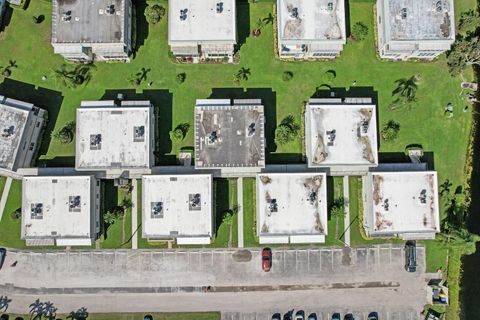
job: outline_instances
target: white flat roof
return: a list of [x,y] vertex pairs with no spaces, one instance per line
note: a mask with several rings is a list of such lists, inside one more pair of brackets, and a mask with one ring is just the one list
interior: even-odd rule
[[437,172],[376,172],[372,174],[372,185],[365,188],[372,188],[372,196],[373,204],[366,204],[374,207],[371,213],[373,215],[373,233],[392,233],[421,232],[434,231],[439,232],[439,212],[438,197]]
[[64,238],[91,238],[91,205],[92,177],[88,176],[37,176],[35,177],[23,177],[22,182],[22,238],[49,238],[53,237]]
[[[236,5],[235,0],[169,0],[169,42],[177,42],[175,41],[188,42],[215,41],[232,43],[236,42]],[[217,7],[222,9],[217,11]],[[183,16],[181,12],[184,12]]]
[[0,95],[0,168],[11,170],[13,169],[18,151],[29,115],[34,105],[5,97]]
[[279,18],[279,34],[281,39],[286,40],[345,40],[345,13],[344,0],[277,0]]
[[308,103],[306,112],[309,119],[309,132],[306,132],[308,144],[307,145],[307,154],[310,167],[325,167],[339,165],[351,165],[374,166],[378,164],[376,107],[373,105],[351,104],[321,104],[317,105]]
[[[211,237],[212,233],[212,176],[207,174],[195,174],[193,175],[159,175],[143,176],[142,183],[143,237],[155,238],[198,237]],[[199,200],[195,205],[195,199]]]
[[151,138],[150,134],[154,134],[150,126],[151,106],[149,101],[123,101],[121,107],[115,106],[114,101],[84,101],[77,111],[76,134],[76,168],[86,170],[128,168],[150,168]]
[[259,236],[304,235],[323,235],[327,234],[327,214],[326,173],[288,173],[286,174],[261,174],[257,175],[257,192],[256,196],[257,202],[257,232]]

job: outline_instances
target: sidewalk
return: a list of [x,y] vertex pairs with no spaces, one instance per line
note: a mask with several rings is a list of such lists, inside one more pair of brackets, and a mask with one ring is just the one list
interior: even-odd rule
[[239,249],[244,247],[244,242],[243,217],[243,179],[244,178],[240,177],[237,180],[237,186],[238,218],[238,245]]
[[132,179],[132,188],[133,186],[132,193],[132,244],[132,249],[138,249],[138,235],[135,233],[137,229],[138,225],[138,209],[137,200],[138,202],[137,193],[137,179]]
[[344,176],[343,181],[344,205],[345,215],[344,230],[344,234],[345,244],[350,247],[350,221],[349,200],[349,180],[348,176]]
[[0,202],[0,221],[1,221],[4,211],[8,197],[12,181],[12,179],[11,177],[7,177],[2,196]]

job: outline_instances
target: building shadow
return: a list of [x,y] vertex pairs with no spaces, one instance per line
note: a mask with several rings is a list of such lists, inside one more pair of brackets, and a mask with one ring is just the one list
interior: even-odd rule
[[213,229],[216,236],[224,216],[226,212],[230,211],[229,202],[230,195],[229,192],[230,188],[229,187],[229,180],[225,178],[214,178],[214,205],[215,203],[214,218],[213,217],[214,224]]
[[101,99],[104,100],[113,100],[117,99],[118,94],[123,94],[125,100],[149,100],[154,106],[155,140],[155,147],[154,151],[155,159],[155,166],[164,165],[173,165],[177,164],[175,155],[170,155],[172,144],[169,133],[172,127],[172,114],[173,94],[166,89],[159,89],[145,90],[141,93],[137,93],[135,89],[120,89],[116,90],[106,90]]
[[249,88],[245,89],[241,88],[213,88],[210,96],[208,97],[211,99],[261,99],[264,107],[265,125],[266,149],[266,159],[267,163],[271,163],[272,154],[276,151],[275,139],[276,119],[276,93],[270,88]]
[[10,7],[8,2],[7,2],[3,13],[0,18],[0,33],[5,31],[6,27],[10,24],[13,14],[14,9]]
[[251,31],[250,28],[250,6],[248,1],[237,1],[236,5],[237,15],[237,43],[235,48],[235,52],[239,51],[242,45],[246,43],[246,40],[249,36]]
[[[394,163],[413,163],[406,152],[379,152],[379,163],[391,164]],[[421,163],[427,163],[427,170],[435,170],[434,153],[435,152],[426,151],[421,159]]]
[[34,104],[34,105],[47,111],[48,113],[48,121],[46,121],[46,126],[43,133],[41,143],[38,152],[38,157],[47,154],[51,140],[51,136],[54,129],[63,100],[63,96],[61,92],[39,87],[26,83],[10,79],[5,79],[0,85],[0,95]]
[[[135,18],[132,24],[132,33],[134,38],[134,42],[132,45],[132,56],[134,60],[140,47],[144,45],[147,38],[149,34],[149,25],[146,19],[144,14],[145,10],[148,5],[145,0],[134,0],[133,4],[135,12]],[[163,18],[163,19],[167,19],[167,12]]]
[[39,168],[46,167],[54,167],[52,168],[59,167],[75,167],[75,157],[73,156],[62,156],[58,157],[55,157],[51,159],[41,159],[37,160],[37,165]]
[[351,34],[351,26],[350,7],[350,0],[346,0],[344,4],[345,10],[345,29],[347,39]]
[[[100,213],[100,219],[101,229],[100,233],[103,235],[105,240],[108,238],[108,230],[110,225],[105,222],[103,217],[107,211],[113,212],[118,205],[118,188],[114,184],[114,180],[102,180],[101,185],[101,197],[102,201]],[[121,223],[120,219],[115,223]]]

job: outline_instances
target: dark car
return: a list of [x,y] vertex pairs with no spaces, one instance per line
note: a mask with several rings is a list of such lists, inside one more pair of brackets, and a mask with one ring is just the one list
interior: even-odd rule
[[271,320],[281,320],[281,314],[279,313],[275,313],[274,315],[273,313]]
[[268,272],[270,271],[272,264],[272,253],[270,248],[264,248],[262,251],[262,267],[263,271]]
[[407,241],[405,247],[405,268],[407,272],[415,272],[417,264],[416,263],[416,242],[414,241]]
[[305,312],[302,310],[300,310],[296,312],[295,316],[295,320],[305,320]]
[[340,313],[334,313],[332,316],[331,320],[341,320],[341,316]]
[[369,320],[378,320],[378,313],[376,312],[371,312],[370,314],[369,312],[368,319]]
[[4,248],[0,248],[0,269],[2,268],[6,255],[6,249]]
[[307,320],[317,320],[317,316],[316,313],[312,313],[308,316]]
[[349,313],[348,313],[344,316],[344,320],[354,320],[353,314]]

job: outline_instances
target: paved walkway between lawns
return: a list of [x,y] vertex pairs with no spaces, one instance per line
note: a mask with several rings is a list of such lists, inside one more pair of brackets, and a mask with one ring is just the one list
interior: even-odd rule
[[132,179],[132,249],[138,249],[138,236],[136,232],[138,225],[138,208],[137,201],[138,203],[137,194],[137,181],[136,179]]
[[243,249],[244,245],[244,234],[243,223],[244,219],[243,210],[243,179],[244,178],[240,177],[237,180],[237,189],[238,221],[238,247]]
[[344,240],[346,245],[350,247],[350,220],[349,199],[349,178],[348,176],[344,176],[343,180],[344,206],[345,213],[344,232]]
[[0,202],[0,221],[1,221],[4,211],[8,197],[12,181],[12,179],[11,177],[7,177],[6,180],[2,196]]

